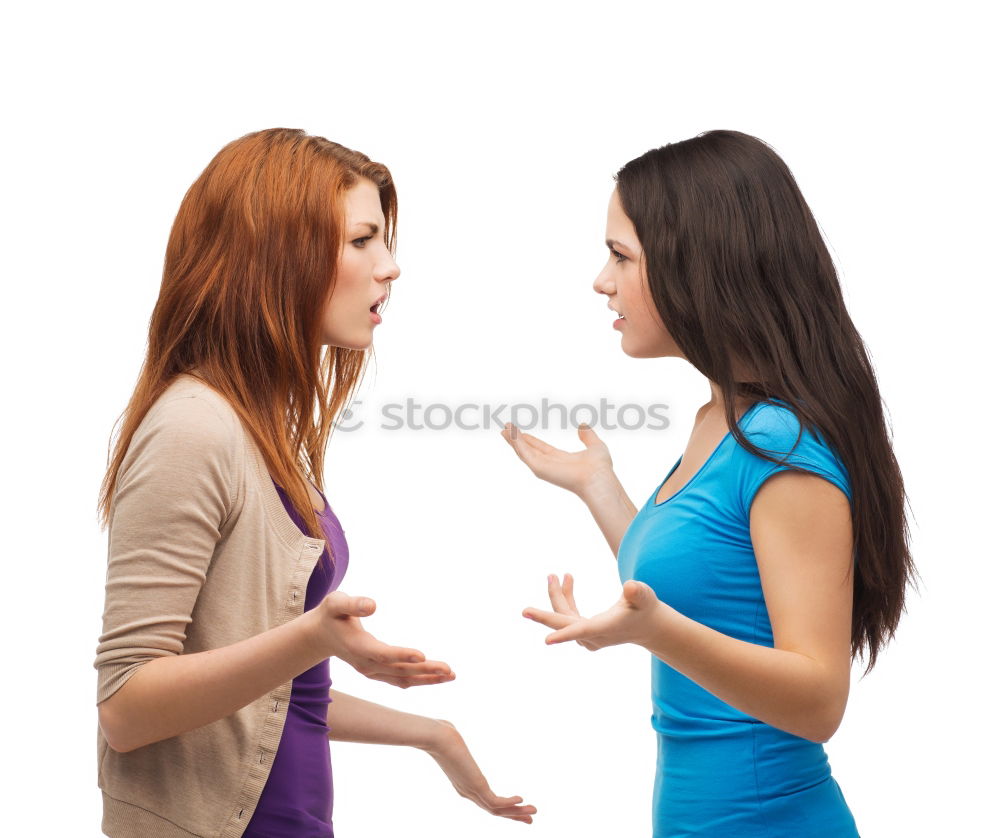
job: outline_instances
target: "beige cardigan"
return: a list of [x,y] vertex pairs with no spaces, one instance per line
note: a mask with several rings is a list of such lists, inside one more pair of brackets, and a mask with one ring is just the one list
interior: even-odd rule
[[[195,652],[227,646],[280,625],[303,613],[306,585],[326,543],[304,535],[285,510],[258,449],[227,400],[197,378],[183,373],[170,384],[140,423],[123,462],[111,510],[103,632],[97,648],[97,704],[114,694],[143,664],[157,657]],[[227,717],[174,737],[119,754],[110,748],[98,725],[98,782],[104,802],[103,830],[107,835],[149,838],[235,838],[242,835],[265,785],[285,722],[291,690],[291,680]]]

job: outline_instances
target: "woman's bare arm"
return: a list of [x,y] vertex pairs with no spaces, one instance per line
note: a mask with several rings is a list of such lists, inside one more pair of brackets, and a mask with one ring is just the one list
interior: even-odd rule
[[602,533],[616,559],[622,538],[626,530],[637,514],[637,510],[612,469],[594,475],[579,493]]
[[491,788],[459,732],[450,722],[399,711],[337,691],[331,691],[327,717],[330,740],[363,743],[411,746],[424,751],[435,760],[459,794],[494,815],[530,824],[537,809],[532,805],[524,805],[521,796],[499,797]]
[[427,751],[440,738],[444,723],[439,720],[389,708],[342,692],[330,690],[331,701],[327,713],[330,740],[360,743],[408,746]]
[[750,510],[750,531],[773,635],[773,647],[738,639],[692,619],[657,599],[652,587],[632,579],[623,585],[623,596],[612,608],[591,618],[581,618],[573,598],[571,576],[560,590],[557,577],[549,577],[549,592],[555,612],[526,608],[523,615],[557,630],[545,638],[548,643],[576,640],[590,650],[627,642],[636,643],[726,703],[770,725],[815,742],[825,742],[835,733],[844,714],[850,687],[853,573],[851,510],[846,496],[835,485],[816,475],[782,472],[766,480]]

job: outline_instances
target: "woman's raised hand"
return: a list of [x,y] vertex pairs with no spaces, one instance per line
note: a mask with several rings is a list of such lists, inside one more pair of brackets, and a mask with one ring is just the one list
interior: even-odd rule
[[342,591],[333,591],[305,615],[313,615],[313,635],[317,647],[325,657],[335,656],[344,660],[366,677],[406,688],[411,686],[435,684],[453,680],[455,675],[446,663],[425,660],[424,654],[415,649],[388,645],[377,639],[363,628],[360,617],[370,616],[375,610],[375,603],[371,598],[350,596]]
[[612,471],[613,465],[608,447],[588,425],[580,424],[578,434],[585,447],[583,451],[569,452],[556,448],[529,434],[523,432],[510,423],[506,423],[501,434],[522,461],[529,467],[536,477],[580,495],[592,481],[598,480],[604,475]]

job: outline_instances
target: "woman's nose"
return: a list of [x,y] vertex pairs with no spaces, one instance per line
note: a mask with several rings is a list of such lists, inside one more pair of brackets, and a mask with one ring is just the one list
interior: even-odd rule
[[614,291],[613,284],[608,276],[606,271],[602,270],[595,279],[592,287],[596,293],[610,296]]
[[380,274],[379,279],[382,280],[395,281],[399,276],[401,272],[399,267],[395,260],[390,259],[388,264],[384,266]]

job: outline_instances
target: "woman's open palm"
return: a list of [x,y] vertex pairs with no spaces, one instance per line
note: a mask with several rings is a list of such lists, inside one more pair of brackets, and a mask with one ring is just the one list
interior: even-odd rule
[[316,607],[302,615],[313,622],[318,643],[324,654],[342,659],[368,678],[386,682],[405,689],[411,686],[436,684],[454,680],[455,676],[448,664],[438,661],[428,661],[422,652],[416,649],[389,645],[377,639],[362,626],[361,618],[370,616],[375,610],[375,602],[368,597],[351,596],[342,591],[336,590],[329,593]]
[[666,608],[647,584],[631,578],[624,583],[621,597],[611,608],[588,619],[580,615],[573,593],[573,578],[567,573],[561,585],[557,576],[550,574],[548,578],[548,591],[554,611],[548,611],[531,607],[523,609],[521,615],[556,630],[545,638],[547,644],[560,643],[572,640],[591,651],[625,643],[645,645],[650,634],[656,610]]
[[519,796],[501,797],[494,792],[471,754],[462,736],[450,721],[439,720],[444,726],[444,736],[440,737],[435,745],[427,750],[443,770],[460,796],[470,800],[494,815],[530,824],[537,809],[532,805],[523,805],[523,798]]
[[506,423],[501,434],[518,456],[538,478],[575,493],[580,494],[594,477],[613,468],[612,460],[608,447],[588,425],[580,424],[578,434],[585,447],[583,451],[569,452],[552,446],[532,435],[523,432],[510,423]]

